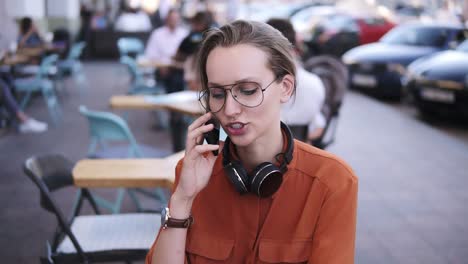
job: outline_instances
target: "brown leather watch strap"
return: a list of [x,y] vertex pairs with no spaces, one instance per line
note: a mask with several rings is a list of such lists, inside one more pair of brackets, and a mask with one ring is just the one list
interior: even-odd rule
[[190,227],[193,222],[194,221],[192,216],[190,215],[188,218],[184,219],[179,219],[171,217],[170,211],[168,207],[165,207],[161,212],[161,224],[163,229],[170,228],[186,228]]
[[164,226],[164,228],[169,228],[167,227],[174,228],[188,228],[193,222],[193,218],[191,215],[189,218],[185,219],[178,219],[169,217],[166,222]]

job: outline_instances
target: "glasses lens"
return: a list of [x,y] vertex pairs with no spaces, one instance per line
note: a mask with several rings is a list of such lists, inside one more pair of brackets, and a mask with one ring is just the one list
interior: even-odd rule
[[210,111],[208,103],[209,92],[206,90],[199,92],[199,101],[202,106],[205,110]]
[[218,112],[223,106],[225,101],[226,93],[227,91],[223,88],[218,88],[214,87],[216,88],[210,88],[209,90],[207,103],[211,112]]
[[263,99],[263,93],[259,84],[252,82],[246,82],[244,83],[240,83],[236,85],[232,88],[232,93],[235,100],[241,104],[248,107],[254,107],[258,106],[262,103]]

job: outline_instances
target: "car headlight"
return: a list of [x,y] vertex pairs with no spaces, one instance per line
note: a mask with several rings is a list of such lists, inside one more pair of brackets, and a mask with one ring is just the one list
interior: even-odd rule
[[387,70],[392,72],[396,72],[400,74],[401,75],[405,75],[406,71],[406,67],[401,64],[395,63],[391,63],[387,64]]
[[358,63],[358,61],[351,58],[349,57],[351,56],[342,56],[342,60],[344,64],[349,65]]

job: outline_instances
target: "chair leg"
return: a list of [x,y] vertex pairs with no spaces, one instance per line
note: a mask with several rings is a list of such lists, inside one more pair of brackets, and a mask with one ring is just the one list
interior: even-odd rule
[[142,206],[141,206],[140,202],[137,197],[135,193],[135,190],[133,189],[128,189],[127,191],[131,199],[136,207],[138,212],[142,212],[143,210]]
[[94,194],[92,194],[92,196],[96,203],[99,207],[104,208],[111,211],[112,214],[116,214],[120,213],[121,207],[125,193],[125,189],[121,188],[119,188],[115,202],[111,202],[101,197]]
[[26,92],[26,93],[22,99],[21,104],[20,102],[20,107],[23,111],[24,110],[29,101],[31,97],[32,92],[30,91]]

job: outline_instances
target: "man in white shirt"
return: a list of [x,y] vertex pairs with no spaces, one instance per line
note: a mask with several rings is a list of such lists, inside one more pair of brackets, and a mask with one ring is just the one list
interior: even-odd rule
[[[317,138],[321,135],[326,124],[326,120],[321,111],[323,105],[325,100],[325,88],[322,82],[318,76],[305,70],[300,63],[299,59],[297,59],[296,67],[297,71],[296,76],[296,94],[288,102],[283,105],[281,112],[282,121],[291,126],[300,125],[308,125],[308,131],[307,140],[310,141]],[[288,20],[282,19],[271,19],[266,23],[279,30],[294,46],[296,43],[296,34],[292,25]]]
[[146,46],[145,55],[148,59],[156,61],[163,64],[169,64],[172,62],[172,58],[175,54],[180,44],[184,38],[188,35],[188,30],[179,26],[180,16],[177,10],[171,9],[168,13],[165,21],[165,25],[161,27],[154,30],[151,35],[148,41]]

